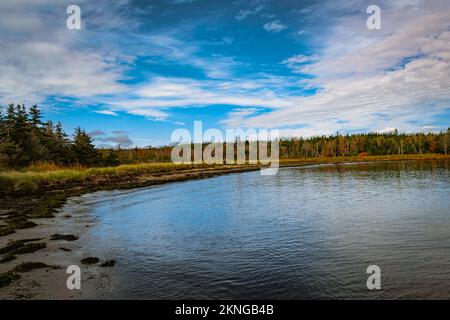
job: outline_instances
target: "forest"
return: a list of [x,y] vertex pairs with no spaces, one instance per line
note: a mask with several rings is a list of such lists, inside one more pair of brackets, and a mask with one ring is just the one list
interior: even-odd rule
[[[95,147],[93,140],[86,131],[77,127],[71,137],[63,129],[62,124],[43,120],[42,112],[37,105],[27,108],[23,105],[10,104],[7,108],[0,108],[0,168],[24,168],[36,163],[49,163],[66,167],[76,166],[87,167],[101,167],[116,166],[122,164],[170,162],[171,146],[122,149],[118,146],[110,149],[99,149]],[[292,138],[279,140],[280,152],[280,159],[291,159],[378,155],[399,155],[437,153],[447,155],[450,138],[450,129],[437,133],[400,133],[396,130],[389,133],[366,133],[347,135],[337,134],[329,136],[319,136],[307,138]]]

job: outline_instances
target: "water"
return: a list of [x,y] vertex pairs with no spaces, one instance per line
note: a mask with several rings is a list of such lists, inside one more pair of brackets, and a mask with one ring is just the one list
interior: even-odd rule
[[[75,216],[89,215],[96,221],[78,241],[93,255],[114,257],[118,262],[114,270],[114,289],[108,294],[112,298],[192,299],[224,299],[383,298],[450,298],[450,189],[449,162],[393,162],[387,163],[329,165],[280,169],[277,176],[261,176],[258,171],[125,191],[100,192],[72,199],[63,210]],[[366,267],[376,263],[381,269],[382,290],[369,291],[366,286]]]

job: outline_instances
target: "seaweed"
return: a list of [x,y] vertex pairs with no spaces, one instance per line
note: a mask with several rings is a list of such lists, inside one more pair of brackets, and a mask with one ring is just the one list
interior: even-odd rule
[[26,242],[31,242],[40,240],[42,239],[24,239],[22,240],[18,240],[9,242],[7,246],[0,248],[0,254],[20,254],[31,253],[44,248],[46,247],[46,243],[29,243],[29,244]]
[[12,271],[10,271],[5,273],[0,274],[0,288],[6,287],[7,286],[13,282],[19,280],[21,276]]
[[79,237],[74,235],[67,235],[57,234],[53,234],[52,236],[51,234],[50,240],[59,240],[74,241],[79,239]]
[[38,262],[25,262],[18,265],[12,270],[9,272],[20,273],[24,273],[35,269],[48,268],[56,269],[58,267],[54,266],[51,266],[44,263]]
[[90,265],[95,264],[99,262],[99,258],[95,257],[88,257],[81,260],[82,265],[83,264],[85,264]]
[[0,263],[5,263],[13,260],[17,258],[15,255],[11,254],[7,254],[5,257],[0,260]]
[[103,262],[100,266],[101,267],[114,267],[116,263],[116,261],[114,260],[107,260]]

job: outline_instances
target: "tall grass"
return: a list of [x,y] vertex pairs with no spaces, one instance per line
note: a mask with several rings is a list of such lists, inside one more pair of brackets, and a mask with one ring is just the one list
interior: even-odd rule
[[[21,192],[33,192],[43,185],[61,185],[73,183],[77,183],[128,176],[130,177],[146,174],[161,174],[193,169],[194,165],[190,164],[156,163],[143,164],[123,165],[115,167],[108,167],[90,168],[76,167],[64,168],[41,164],[32,166],[26,170],[20,171],[12,170],[0,171],[0,193]],[[206,167],[206,165],[195,165],[195,169]]]

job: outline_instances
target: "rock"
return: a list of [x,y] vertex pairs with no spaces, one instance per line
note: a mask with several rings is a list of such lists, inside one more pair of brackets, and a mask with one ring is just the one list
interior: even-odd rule
[[14,272],[11,271],[6,273],[0,274],[0,288],[6,287],[7,286],[11,283],[19,279],[20,279],[20,275],[19,275]]
[[67,235],[55,234],[51,236],[50,240],[59,240],[74,241],[79,239],[79,237],[74,235]]
[[99,262],[99,258],[95,257],[88,257],[81,260],[82,265],[83,264],[85,264],[90,265],[95,264]]
[[12,241],[7,244],[8,245],[0,249],[0,254],[3,254],[12,252],[12,251],[24,246],[25,245],[23,241],[22,240],[18,240],[16,241]]
[[17,258],[17,257],[12,254],[7,254],[5,257],[0,260],[0,263],[5,263],[13,260]]
[[99,266],[104,267],[114,267],[116,262],[115,260],[107,260],[105,261]]
[[15,232],[14,229],[11,228],[7,226],[0,226],[0,236],[5,236],[11,234]]
[[25,262],[18,265],[12,270],[13,272],[22,273],[27,272],[34,269],[45,268],[55,268],[57,267],[50,266],[44,263],[38,262]]
[[9,227],[13,229],[21,229],[32,228],[36,226],[37,226],[37,224],[31,221],[27,221],[29,220],[25,221],[15,221],[8,223]]
[[42,239],[21,239],[23,240],[10,241],[6,247],[0,248],[0,254],[10,253],[12,254],[16,254],[31,253],[46,247],[45,243],[35,243],[25,244],[28,242],[37,241]]
[[23,246],[12,251],[11,252],[11,253],[16,254],[21,254],[32,253],[46,247],[46,244],[44,243],[31,243]]

